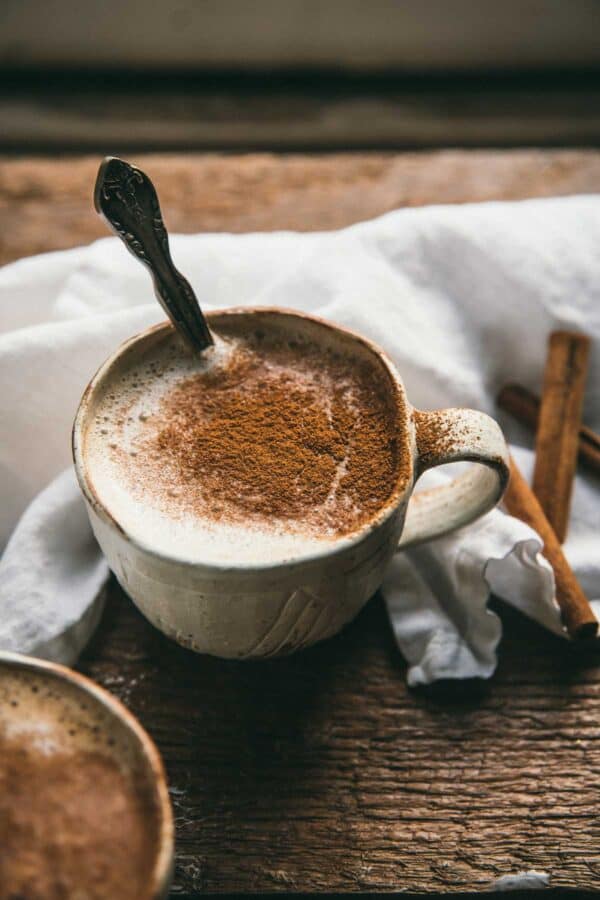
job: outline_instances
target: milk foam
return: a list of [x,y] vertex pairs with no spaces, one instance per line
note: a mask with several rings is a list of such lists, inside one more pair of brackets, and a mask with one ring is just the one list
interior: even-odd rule
[[43,754],[64,753],[99,752],[112,757],[124,768],[131,769],[135,766],[135,756],[131,741],[124,729],[100,703],[67,681],[27,669],[0,664],[0,734],[5,739],[23,741],[32,749]]
[[[158,412],[162,400],[178,383],[195,374],[208,372],[223,366],[239,347],[239,341],[229,336],[225,339],[215,335],[215,346],[198,357],[183,354],[175,338],[170,338],[146,359],[128,368],[113,382],[100,400],[86,437],[86,453],[87,467],[97,496],[126,533],[143,546],[171,558],[219,565],[272,564],[316,554],[340,541],[339,537],[308,533],[276,522],[235,524],[202,517],[198,512],[174,511],[144,489],[144,472],[140,469],[138,476],[140,490],[132,491],[124,467],[135,467],[140,438],[151,433],[153,416]],[[175,500],[182,487],[174,485],[172,495]]]

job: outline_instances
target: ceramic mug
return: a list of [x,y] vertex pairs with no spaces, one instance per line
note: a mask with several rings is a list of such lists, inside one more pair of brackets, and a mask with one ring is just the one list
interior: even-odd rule
[[[94,533],[117,579],[149,621],[179,643],[198,652],[233,658],[265,657],[293,652],[333,635],[349,622],[381,585],[387,565],[397,550],[432,539],[471,522],[498,503],[508,479],[508,452],[499,424],[482,412],[460,408],[429,412],[417,412],[408,402],[399,373],[383,351],[363,337],[311,316],[289,310],[240,308],[210,312],[208,319],[216,328],[223,317],[246,317],[250,327],[268,329],[270,322],[300,332],[315,343],[324,338],[357,359],[370,357],[386,370],[397,418],[401,449],[409,463],[409,474],[398,480],[385,504],[364,526],[332,543],[325,543],[321,552],[277,564],[249,563],[217,565],[199,559],[175,559],[155,547],[146,547],[126,532],[97,497],[86,460],[85,433],[103,389],[122,369],[148,353],[173,332],[169,322],[151,328],[128,341],[102,366],[86,389],[77,413],[73,431],[74,462]],[[448,484],[411,496],[416,480],[427,468],[464,460],[479,463]]]

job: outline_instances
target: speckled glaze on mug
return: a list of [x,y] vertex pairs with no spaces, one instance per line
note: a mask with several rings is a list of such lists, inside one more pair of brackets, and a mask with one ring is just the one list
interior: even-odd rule
[[[249,327],[269,328],[269,320],[317,341],[326,328],[328,341],[338,342],[347,354],[374,357],[385,367],[409,466],[380,510],[364,526],[332,543],[325,541],[321,552],[275,564],[214,565],[198,559],[174,559],[133,539],[111,515],[94,490],[93,473],[88,470],[84,438],[101,393],[120,371],[160,341],[171,328],[169,322],[153,327],[126,342],[103,365],[85,390],[73,427],[73,458],[94,533],[117,579],[149,621],[174,640],[198,652],[231,658],[266,657],[291,653],[335,634],[358,613],[382,582],[387,565],[397,549],[431,539],[469,523],[491,509],[501,497],[508,478],[508,451],[498,423],[483,413],[463,408],[428,412],[417,412],[408,402],[399,373],[383,351],[359,335],[312,316],[290,310],[234,308],[210,313],[207,319],[215,325],[226,316],[247,317]],[[411,496],[416,479],[429,467],[466,460],[480,463],[446,485]]]

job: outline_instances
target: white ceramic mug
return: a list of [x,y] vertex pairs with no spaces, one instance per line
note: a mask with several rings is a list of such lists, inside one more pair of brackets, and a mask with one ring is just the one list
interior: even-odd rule
[[[379,348],[362,337],[324,321],[285,309],[241,309],[220,310],[207,316],[215,326],[222,317],[245,316],[254,327],[268,328],[270,320],[283,318],[313,341],[324,333],[356,357],[375,356],[386,369],[410,466],[409,476],[398,482],[386,503],[366,525],[333,543],[324,543],[323,552],[278,564],[214,565],[199,559],[181,560],[141,544],[125,531],[98,499],[87,465],[84,436],[106,381],[166,337],[172,326],[168,323],[158,325],[127,341],[99,370],[85,391],[73,426],[73,451],[76,470],[96,538],[119,582],[147,618],[170,637],[195,651],[236,658],[263,657],[293,652],[334,634],[353,618],[382,583],[386,568],[396,550],[439,536],[469,523],[491,509],[500,499],[508,479],[508,451],[498,424],[483,412],[460,408],[418,413],[409,403],[396,367]],[[429,467],[465,460],[478,463],[449,484],[411,496],[416,479]]]

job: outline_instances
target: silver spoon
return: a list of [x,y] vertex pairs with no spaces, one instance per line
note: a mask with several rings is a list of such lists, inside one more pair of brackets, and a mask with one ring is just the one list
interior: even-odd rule
[[196,352],[204,350],[213,344],[212,336],[193,290],[189,283],[175,267],[170,255],[167,230],[164,225],[155,188],[148,176],[139,169],[116,157],[106,157],[99,168],[94,193],[94,204],[97,211],[122,240],[130,251],[149,269],[153,279],[156,296],[171,321],[189,348]]

